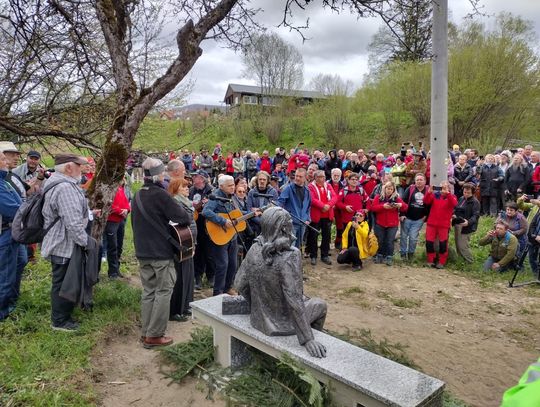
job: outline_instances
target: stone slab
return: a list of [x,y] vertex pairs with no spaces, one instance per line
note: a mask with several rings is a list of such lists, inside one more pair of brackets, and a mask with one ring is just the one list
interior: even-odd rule
[[224,295],[191,302],[194,318],[199,313],[211,319],[216,320],[282,353],[286,352],[307,366],[323,373],[327,376],[352,388],[359,392],[379,401],[384,405],[399,407],[417,407],[431,405],[439,405],[444,387],[444,382],[360,348],[327,334],[314,330],[315,339],[327,347],[327,357],[322,359],[311,357],[304,347],[300,346],[296,336],[270,337],[255,329],[251,326],[248,315],[222,315],[222,304]]

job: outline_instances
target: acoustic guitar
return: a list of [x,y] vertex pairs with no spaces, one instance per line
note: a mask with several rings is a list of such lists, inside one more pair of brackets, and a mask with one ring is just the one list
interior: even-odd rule
[[[218,213],[222,218],[232,220],[235,227],[228,227],[222,226],[208,220],[206,220],[206,228],[209,236],[213,243],[217,245],[224,245],[230,242],[237,232],[245,231],[247,226],[246,221],[256,215],[255,211],[244,215],[239,209],[235,209],[228,213]],[[267,205],[259,209],[263,212],[272,205]]]
[[179,246],[178,257],[178,261],[181,262],[189,259],[194,256],[195,244],[193,240],[193,236],[189,226],[185,227],[182,227],[177,224],[169,223],[169,231],[172,238],[177,242]]

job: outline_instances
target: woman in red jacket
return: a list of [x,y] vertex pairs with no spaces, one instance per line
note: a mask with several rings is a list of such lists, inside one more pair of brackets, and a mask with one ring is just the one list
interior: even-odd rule
[[108,275],[110,279],[122,278],[119,267],[120,267],[120,258],[118,250],[118,230],[121,224],[127,217],[130,211],[130,204],[126,196],[123,185],[123,183],[119,186],[113,201],[110,213],[108,217],[104,233],[104,243],[106,243],[108,268]]
[[233,176],[234,173],[233,160],[237,153],[235,153],[229,152],[225,161],[226,161],[226,174],[232,176]]
[[[450,192],[450,187],[448,181],[443,181],[440,185],[441,191],[434,191],[432,186],[424,198],[424,204],[430,205],[430,211],[427,219],[426,234],[426,248],[428,265],[439,269],[443,269],[448,257],[448,238],[451,225],[451,220],[455,206],[457,205],[457,197]],[[436,262],[436,255],[434,242],[437,238],[439,242],[439,251],[438,262]]]
[[375,259],[375,263],[384,263],[391,266],[393,262],[394,248],[394,242],[399,224],[399,211],[406,212],[408,208],[407,204],[397,194],[394,182],[388,182],[384,185],[380,194],[376,195],[370,206],[369,204],[369,209],[375,213],[375,223],[374,230],[378,240],[379,248]]

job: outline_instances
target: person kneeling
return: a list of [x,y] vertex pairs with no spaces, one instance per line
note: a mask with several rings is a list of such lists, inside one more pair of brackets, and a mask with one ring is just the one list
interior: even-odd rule
[[366,217],[365,211],[358,211],[346,226],[342,236],[342,249],[337,257],[338,264],[352,264],[353,270],[362,270],[362,259],[369,257],[368,249],[369,245],[369,226]]
[[508,231],[508,225],[502,221],[497,221],[494,230],[489,231],[479,242],[480,247],[491,243],[490,254],[483,267],[486,272],[490,270],[502,272],[506,271],[515,264],[515,259],[518,248],[518,242],[516,237]]

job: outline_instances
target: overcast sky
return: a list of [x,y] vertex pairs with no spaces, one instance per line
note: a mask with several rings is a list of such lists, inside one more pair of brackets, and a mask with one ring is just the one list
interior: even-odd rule
[[[344,80],[350,80],[358,87],[362,82],[364,76],[368,71],[368,63],[367,46],[381,24],[380,19],[358,19],[349,13],[335,14],[314,4],[309,10],[310,28],[305,31],[305,35],[310,40],[303,42],[299,34],[277,27],[281,21],[283,2],[274,0],[254,0],[252,4],[263,9],[258,18],[269,29],[278,33],[282,38],[296,46],[302,55],[304,62],[304,88],[307,89],[311,79],[319,73],[340,75]],[[188,99],[188,103],[218,104],[222,102],[228,83],[256,84],[242,76],[241,54],[222,47],[212,41],[205,41],[203,45],[203,55],[199,58],[190,75],[195,82],[194,90]],[[485,6],[482,11],[491,16],[504,10],[533,21],[537,33],[540,33],[540,0],[481,0]],[[469,0],[448,0],[451,20],[459,24],[465,16],[472,11]],[[493,24],[494,18],[486,17],[487,24]],[[297,14],[299,18],[304,17]]]

